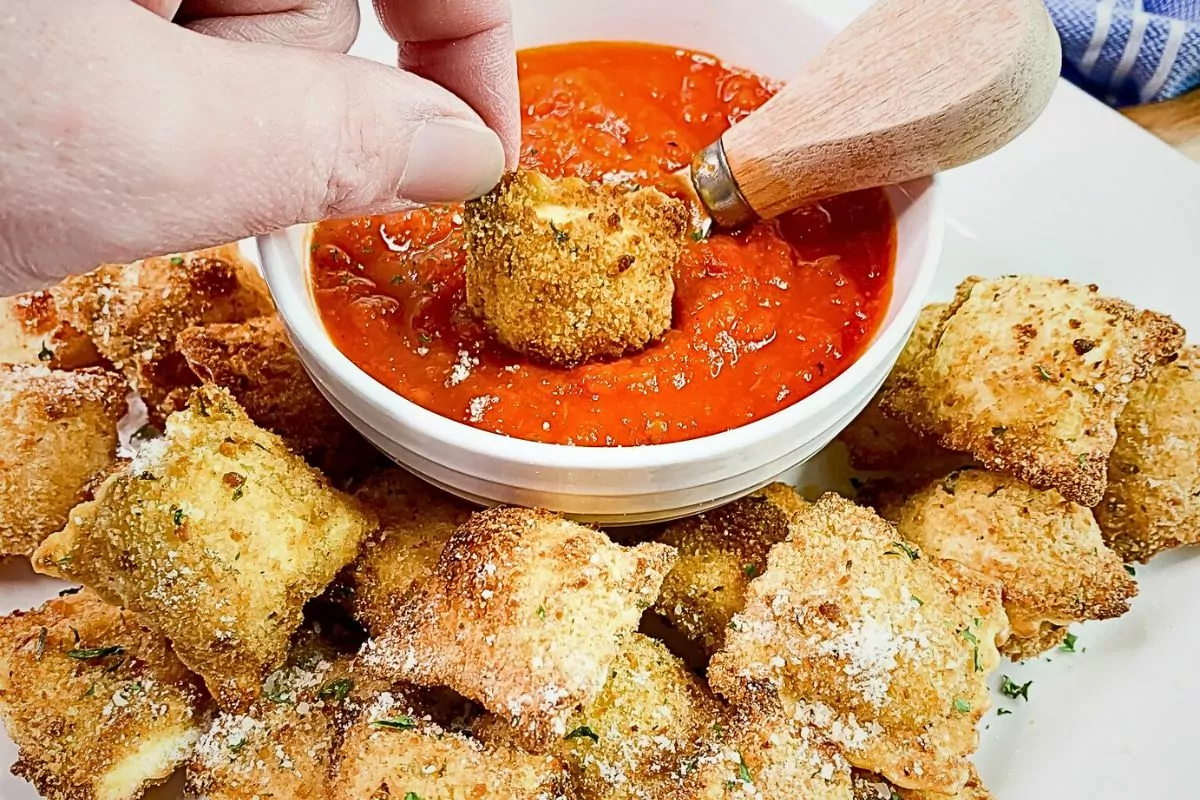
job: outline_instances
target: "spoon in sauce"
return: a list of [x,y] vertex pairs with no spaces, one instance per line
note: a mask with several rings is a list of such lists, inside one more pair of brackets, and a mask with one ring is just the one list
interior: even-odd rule
[[701,214],[695,226],[705,234],[713,227],[734,228],[759,218],[768,219],[822,198],[853,191],[901,183],[965,164],[999,150],[1032,124],[1049,103],[1062,62],[1058,35],[1041,0],[881,0],[832,40],[785,88],[699,153],[676,177]]

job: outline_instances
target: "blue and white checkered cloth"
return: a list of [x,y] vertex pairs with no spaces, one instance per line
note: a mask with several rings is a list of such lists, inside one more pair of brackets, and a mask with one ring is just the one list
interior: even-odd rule
[[1172,98],[1200,85],[1200,0],[1045,0],[1062,39],[1064,55],[1064,76],[1112,105],[1128,105]]

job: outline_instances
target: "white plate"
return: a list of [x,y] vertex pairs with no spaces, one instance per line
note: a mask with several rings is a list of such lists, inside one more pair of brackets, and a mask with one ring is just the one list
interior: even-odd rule
[[[998,155],[950,174],[945,182],[946,204],[951,223],[936,294],[946,298],[960,279],[968,274],[1047,273],[1098,283],[1104,291],[1171,314],[1200,335],[1200,168],[1136,126],[1064,83],[1046,114],[1024,137]],[[986,715],[978,763],[982,775],[999,800],[1189,798],[1200,795],[1195,788],[1193,721],[1200,711],[1200,560],[1183,553],[1164,556],[1137,572],[1141,592],[1129,614],[1118,620],[1077,627],[1079,654],[1052,653],[1048,659],[1000,670],[1021,681],[1033,680],[1029,703],[993,696],[996,703],[1015,710],[1011,716]],[[53,595],[61,584],[31,576],[24,564],[0,564],[0,612],[32,606]],[[841,24],[869,5],[869,0],[800,0],[804,5]],[[387,61],[393,52],[368,13],[356,53]],[[37,796],[23,781],[0,774],[0,800],[34,800]],[[11,743],[0,735],[0,765],[7,766],[15,757]]]

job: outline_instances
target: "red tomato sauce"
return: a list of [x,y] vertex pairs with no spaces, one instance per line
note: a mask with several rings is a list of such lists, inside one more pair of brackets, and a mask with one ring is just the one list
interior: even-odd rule
[[[312,289],[323,323],[336,346],[370,375],[404,397],[436,413],[496,433],[547,443],[622,446],[679,441],[720,432],[763,418],[806,397],[841,373],[859,356],[887,309],[895,245],[895,224],[883,191],[868,191],[834,198],[746,230],[689,243],[676,267],[672,330],[643,352],[614,361],[560,369],[532,363],[497,344],[466,309],[461,208],[441,208],[318,224],[313,244]],[[656,184],[773,94],[774,83],[701,54],[660,46],[626,43],[582,43],[523,51],[519,56],[523,122],[522,165],[554,176],[577,175],[588,179]]]

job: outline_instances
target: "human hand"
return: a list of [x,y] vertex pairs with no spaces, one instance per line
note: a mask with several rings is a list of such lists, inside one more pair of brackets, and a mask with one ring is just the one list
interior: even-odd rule
[[374,0],[381,20],[399,44],[399,64],[405,71],[342,55],[357,35],[357,0],[13,0],[0,9],[0,295],[33,288],[103,263],[202,247],[321,218],[396,211],[418,204],[463,200],[486,192],[517,157],[519,122],[515,61],[507,0]]

